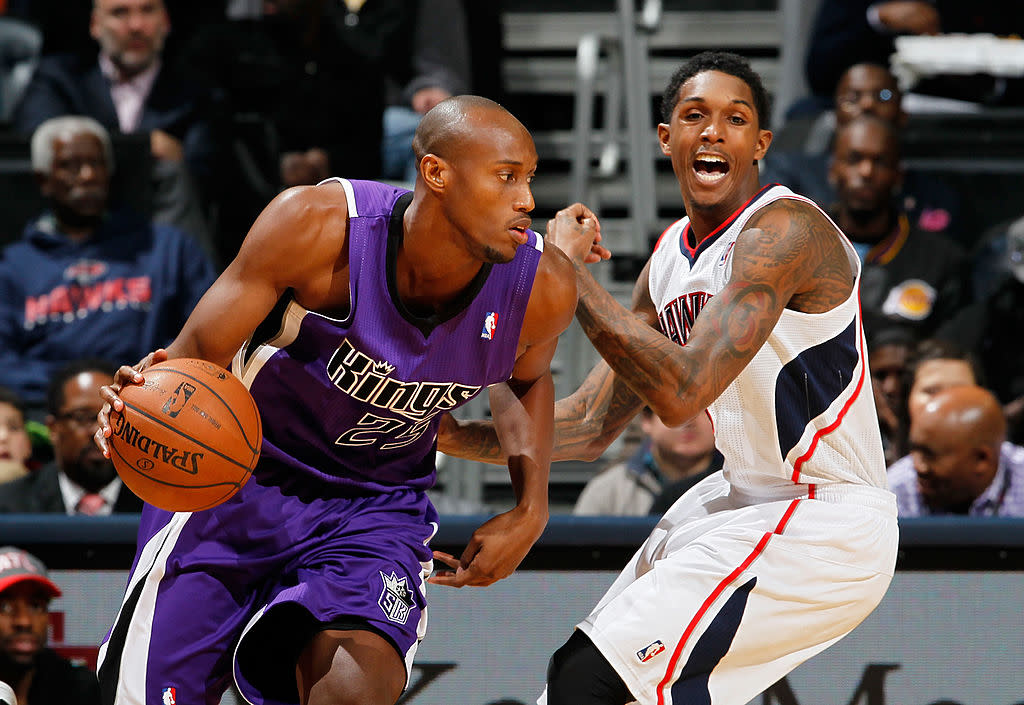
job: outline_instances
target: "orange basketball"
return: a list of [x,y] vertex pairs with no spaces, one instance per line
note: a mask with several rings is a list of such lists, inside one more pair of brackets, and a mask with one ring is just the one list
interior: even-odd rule
[[261,418],[254,401],[245,387],[233,374],[215,364],[200,359],[176,358],[152,366],[144,371],[144,384],[129,384],[119,393],[124,405],[123,413],[110,413],[111,436],[108,441],[112,461],[124,483],[143,500],[162,509],[173,511],[198,511],[218,505],[234,495],[247,481],[259,457],[262,438]]

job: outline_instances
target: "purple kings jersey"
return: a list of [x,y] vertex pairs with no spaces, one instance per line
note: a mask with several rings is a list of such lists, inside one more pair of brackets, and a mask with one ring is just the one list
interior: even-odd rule
[[445,314],[423,319],[406,309],[396,293],[395,261],[402,238],[402,219],[413,193],[377,182],[338,180],[346,191],[349,216],[350,310],[337,318],[301,307],[288,292],[233,359],[232,368],[250,390],[263,416],[264,442],[256,475],[296,479],[307,478],[360,494],[385,491],[398,487],[425,489],[434,484],[436,436],[441,414],[467,402],[488,386],[511,378],[522,323],[544,242],[534,231],[509,263],[484,266],[465,294]]

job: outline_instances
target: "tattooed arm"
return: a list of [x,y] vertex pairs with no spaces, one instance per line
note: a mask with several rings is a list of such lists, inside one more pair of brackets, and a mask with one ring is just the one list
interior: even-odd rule
[[[552,461],[597,459],[637,413],[643,403],[624,381],[618,378],[606,362],[602,360],[597,363],[577,390],[567,397],[556,401],[554,409],[554,446],[552,452]],[[507,459],[499,442],[493,422],[489,420],[459,420],[447,414],[442,420],[438,438],[438,450],[449,455],[492,464],[505,464]],[[649,327],[655,325],[656,317],[649,293],[645,268],[633,291],[633,313]],[[496,385],[489,390],[492,410],[500,407],[507,392],[502,385]]]
[[731,277],[725,288],[711,299],[696,320],[685,347],[673,343],[619,304],[593,277],[584,265],[588,237],[595,237],[584,226],[560,228],[556,244],[573,260],[579,291],[577,319],[610,368],[668,425],[682,424],[709,406],[745,367],[767,339],[786,307],[805,312],[825,312],[847,299],[852,289],[856,265],[836,229],[816,209],[790,198],[769,204],[751,218],[747,229],[737,238]]
[[[593,369],[578,389],[569,396],[555,402],[553,461],[597,459],[642,407],[642,400],[601,360]],[[489,420],[459,420],[449,414],[442,418],[438,439],[438,450],[450,455],[493,464],[504,464],[508,457],[503,453],[493,422]],[[547,239],[555,237],[559,228],[585,229],[592,244],[582,260],[593,263],[610,255],[600,244],[599,225],[593,213],[579,203],[562,210],[556,219],[549,222]],[[633,290],[633,312],[644,325],[656,326],[657,318],[649,294],[645,269]],[[500,408],[507,391],[496,384],[490,391],[492,409]]]

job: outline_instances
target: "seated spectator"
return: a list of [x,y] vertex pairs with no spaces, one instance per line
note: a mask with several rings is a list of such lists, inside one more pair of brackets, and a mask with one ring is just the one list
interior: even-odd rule
[[907,427],[906,410],[908,388],[906,387],[908,363],[914,348],[914,340],[911,334],[900,326],[867,333],[870,373],[887,466],[907,453],[904,442]]
[[[832,207],[838,199],[835,184],[828,176],[833,157],[836,131],[862,115],[872,115],[891,124],[899,135],[908,119],[902,107],[902,95],[895,77],[884,64],[861,63],[852,66],[843,74],[835,90],[830,109],[815,116],[791,120],[780,130],[771,152],[761,164],[761,183],[778,182],[811,199],[825,209]],[[928,172],[905,170],[901,168],[901,180],[893,197],[912,225],[923,231],[944,233],[958,243],[965,240],[961,220],[961,197],[945,182]]]
[[999,402],[990,391],[975,385],[960,385],[940,391],[912,417],[910,428],[910,454],[893,464],[888,471],[889,487],[896,493],[899,517],[934,515],[999,516],[1024,517],[1024,448],[1005,441],[1006,425]]
[[208,227],[200,196],[212,187],[216,151],[209,97],[196,89],[197,84],[185,80],[161,57],[171,24],[162,0],[94,0],[89,30],[100,49],[98,58],[66,53],[43,57],[13,116],[15,130],[31,135],[45,120],[64,115],[91,116],[109,130],[126,133],[148,132],[154,161],[154,218],[159,222],[175,224],[206,243]]
[[98,515],[141,512],[142,501],[123,485],[110,460],[103,456],[92,437],[98,427],[97,416],[102,404],[99,394],[100,387],[110,382],[116,366],[104,360],[84,359],[71,362],[52,377],[48,394],[49,413],[47,421],[54,448],[54,459],[29,476],[0,485],[0,513],[52,513]]
[[864,264],[861,283],[861,303],[866,329],[897,325],[904,326],[919,338],[929,337],[941,322],[947,320],[969,302],[970,288],[966,254],[960,246],[939,233],[923,231],[911,225],[908,215],[894,202],[902,173],[899,161],[899,141],[895,129],[888,123],[870,115],[861,115],[838,130],[830,176],[840,199],[829,213],[854,245]]
[[983,272],[988,285],[983,297],[966,308],[940,328],[936,335],[954,341],[976,352],[989,386],[1003,404],[1009,428],[1008,436],[1014,443],[1024,443],[1024,359],[1019,341],[1020,331],[1024,330],[1024,217],[1004,226],[999,238],[994,237],[985,243],[998,255],[998,262]]
[[25,476],[29,473],[29,462],[32,455],[32,443],[26,428],[25,407],[20,397],[10,389],[0,386],[0,484]]
[[412,148],[413,135],[423,115],[440,102],[451,96],[468,92],[470,76],[469,51],[465,14],[461,0],[418,0],[412,59],[413,78],[403,86],[389,86],[389,102],[384,111],[382,147],[382,178],[410,182],[414,182],[417,165]]
[[950,387],[971,385],[984,386],[986,379],[975,355],[957,344],[943,339],[927,339],[917,343],[907,365],[907,416],[910,421],[939,392]]
[[61,590],[49,577],[46,567],[38,558],[19,548],[8,546],[0,548],[0,680],[10,686],[18,702],[24,705],[97,705],[101,702],[99,684],[95,673],[82,666],[77,666],[48,648],[49,606],[52,599],[61,596]]
[[715,449],[713,428],[708,414],[701,414],[680,426],[668,427],[647,406],[641,411],[641,428],[644,439],[637,451],[627,461],[609,466],[587,482],[577,500],[573,513],[577,515],[647,515],[656,499],[668,484],[682,481],[692,485],[722,466],[722,457]]
[[50,200],[52,209],[26,225],[22,239],[7,246],[0,261],[0,383],[17,391],[30,406],[43,404],[46,383],[58,365],[89,355],[138,360],[150,350],[169,344],[215,276],[213,265],[193,238],[173,227],[155,224],[127,211],[107,212],[112,156],[107,130],[90,118],[70,116],[46,121],[32,137],[32,162],[43,194]]

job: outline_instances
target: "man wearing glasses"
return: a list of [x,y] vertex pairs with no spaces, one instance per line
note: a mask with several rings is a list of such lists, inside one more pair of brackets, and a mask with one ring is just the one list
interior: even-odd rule
[[57,371],[51,379],[47,399],[48,408],[47,423],[53,445],[53,459],[37,471],[25,477],[0,485],[0,513],[62,513],[70,515],[109,515],[113,513],[136,513],[141,511],[142,501],[123,485],[110,461],[102,456],[92,439],[97,427],[97,414],[102,403],[99,394],[100,387],[109,381],[116,366],[112,363],[96,359],[85,359],[72,362]]

